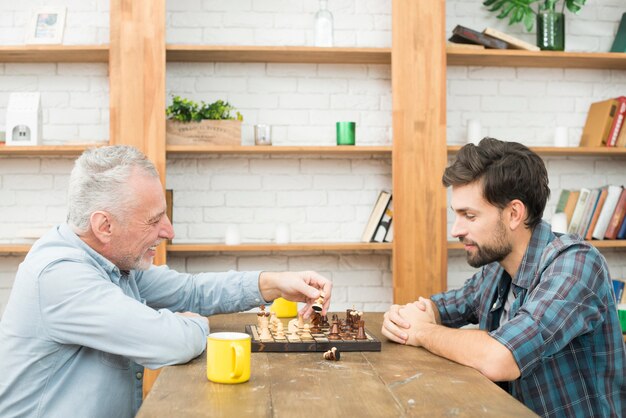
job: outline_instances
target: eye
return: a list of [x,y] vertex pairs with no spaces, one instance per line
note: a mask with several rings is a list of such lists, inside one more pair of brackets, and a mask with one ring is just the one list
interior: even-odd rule
[[475,219],[475,215],[467,213],[465,214],[465,218],[469,220],[473,220]]

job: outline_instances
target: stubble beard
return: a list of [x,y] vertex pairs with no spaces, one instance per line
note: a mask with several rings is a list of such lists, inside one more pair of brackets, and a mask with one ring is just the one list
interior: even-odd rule
[[[466,258],[468,263],[471,267],[478,268],[491,263],[501,261],[512,252],[512,245],[506,238],[506,232],[504,224],[500,221],[497,225],[494,235],[493,244],[486,244],[480,245],[474,242],[470,243],[476,246],[476,251],[474,255],[468,251],[466,254]],[[465,242],[462,238],[460,242]]]

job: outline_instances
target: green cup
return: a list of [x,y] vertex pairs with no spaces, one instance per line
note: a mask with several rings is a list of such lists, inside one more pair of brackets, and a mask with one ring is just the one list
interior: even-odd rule
[[622,304],[618,305],[618,314],[620,323],[622,330],[623,333],[626,333],[626,304]]
[[355,134],[356,122],[336,122],[336,142],[338,146],[347,145],[355,145]]

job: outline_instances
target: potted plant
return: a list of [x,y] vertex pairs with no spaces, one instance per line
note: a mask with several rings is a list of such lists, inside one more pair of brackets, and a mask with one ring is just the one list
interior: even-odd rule
[[244,117],[237,111],[235,116],[231,116],[231,112],[235,110],[229,103],[219,100],[209,104],[203,102],[199,104],[191,100],[177,96],[173,96],[172,104],[166,108],[166,114],[168,118],[166,124],[166,138],[168,144],[179,145],[241,145],[241,124]]
[[[521,22],[529,33],[533,28],[534,22],[537,21],[537,45],[543,50],[557,50],[561,51],[565,49],[565,22],[564,9],[566,8],[573,13],[578,13],[586,3],[586,0],[484,0],[483,5],[489,8],[489,11],[498,12],[497,18],[502,19],[509,19],[509,26]],[[561,4],[560,11],[557,11],[557,3]],[[532,7],[536,4],[536,12]]]

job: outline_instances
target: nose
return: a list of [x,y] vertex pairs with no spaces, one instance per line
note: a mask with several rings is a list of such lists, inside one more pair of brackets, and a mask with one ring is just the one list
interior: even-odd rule
[[163,238],[171,240],[173,239],[175,234],[174,233],[173,226],[168,216],[166,215],[161,219],[162,223],[159,236]]
[[455,216],[455,218],[451,231],[452,236],[455,238],[461,237],[466,235],[467,233],[463,220],[460,216]]

